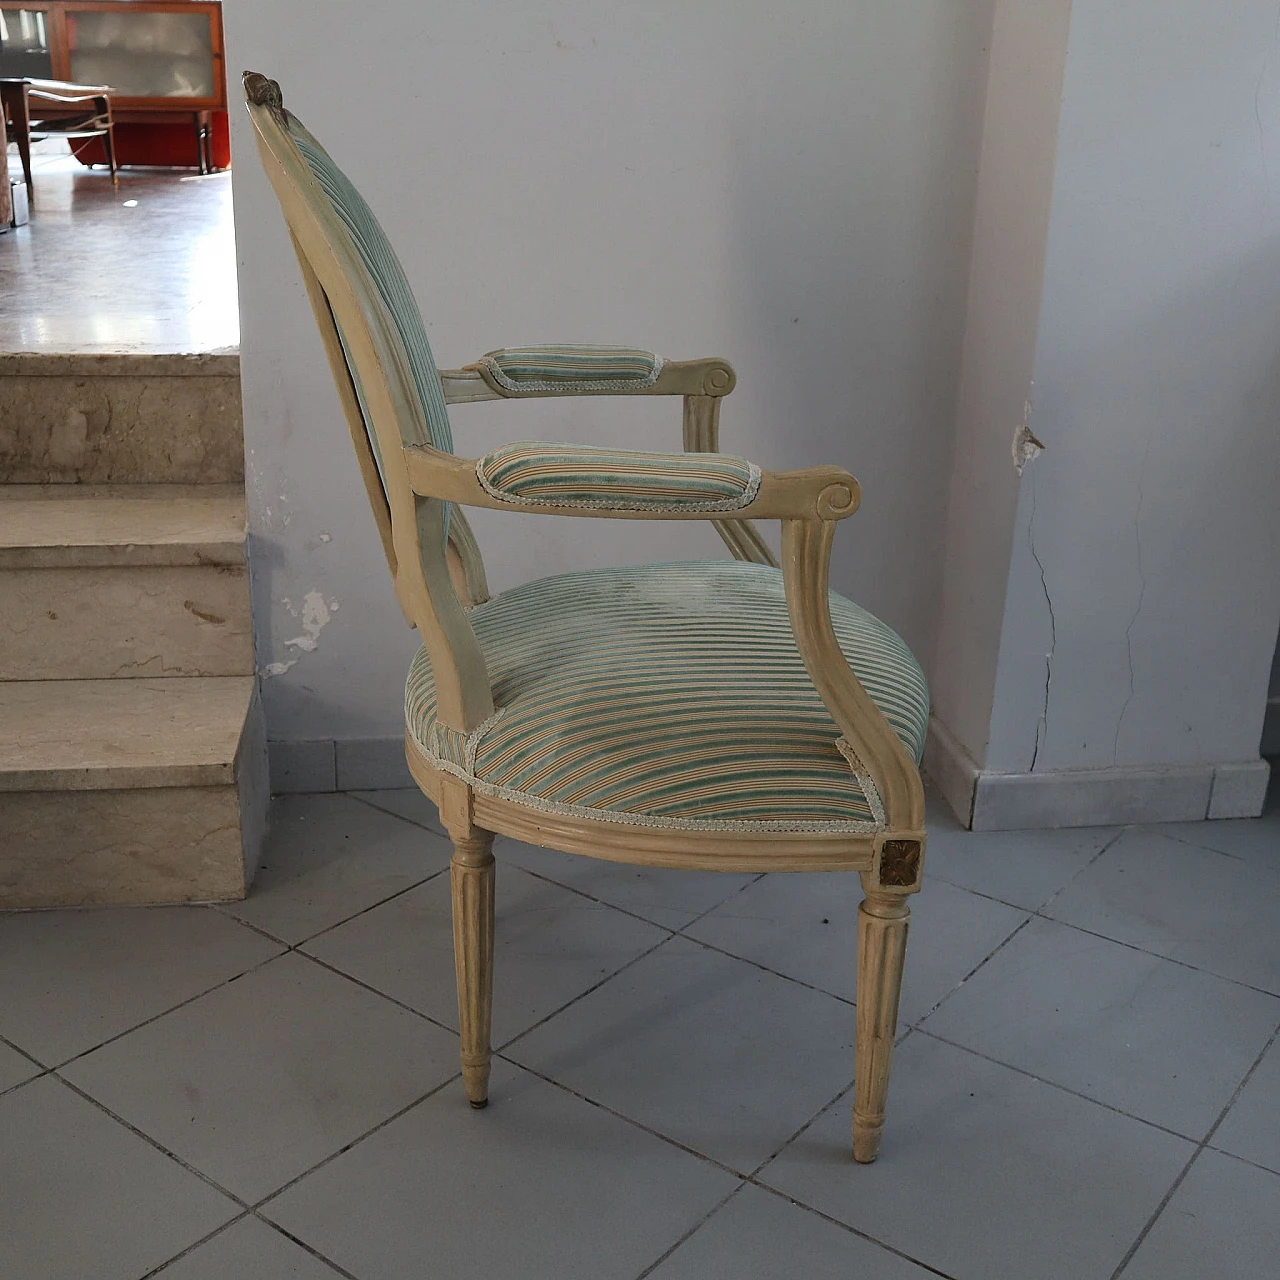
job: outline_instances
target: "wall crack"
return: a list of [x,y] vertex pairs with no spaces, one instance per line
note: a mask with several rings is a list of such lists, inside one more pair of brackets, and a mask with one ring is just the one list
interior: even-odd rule
[[1028,524],[1028,542],[1031,555],[1039,571],[1041,584],[1048,611],[1051,631],[1049,651],[1045,654],[1045,675],[1043,709],[1036,728],[1036,733],[1031,760],[1028,772],[1034,772],[1042,742],[1047,736],[1048,720],[1053,658],[1056,647],[1056,616],[1047,584],[1045,569],[1037,550],[1035,540],[1035,524],[1037,495],[1036,476],[1033,468],[1031,479],[1031,511]]
[[1144,571],[1140,527],[1140,518],[1144,502],[1143,483],[1154,432],[1154,426],[1148,431],[1137,481],[1137,501],[1134,520],[1134,536],[1136,552],[1136,565],[1140,586],[1135,608],[1125,631],[1125,639],[1128,670],[1129,690],[1118,717],[1113,743],[1113,765],[1117,763],[1119,738],[1125,716],[1136,695],[1136,686],[1132,639],[1132,632],[1142,608],[1147,584]]

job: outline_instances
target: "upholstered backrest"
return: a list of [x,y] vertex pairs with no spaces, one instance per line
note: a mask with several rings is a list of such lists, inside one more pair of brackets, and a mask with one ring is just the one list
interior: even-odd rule
[[[420,313],[401,263],[368,204],[325,150],[295,116],[284,113],[290,135],[350,235],[353,244],[378,289],[401,340],[425,419],[430,443],[442,451],[452,452],[453,444],[447,408],[439,376]],[[426,443],[422,440],[410,440],[406,443]]]
[[450,422],[439,375],[406,274],[368,205],[321,145],[283,105],[279,85],[263,76],[246,72],[245,91],[265,167],[285,216],[343,406],[402,609],[421,634],[438,684],[442,687],[441,718],[451,728],[467,733],[493,712],[492,696],[478,643],[452,585],[445,554],[450,512],[446,501],[414,493],[403,454],[405,446],[452,453]]

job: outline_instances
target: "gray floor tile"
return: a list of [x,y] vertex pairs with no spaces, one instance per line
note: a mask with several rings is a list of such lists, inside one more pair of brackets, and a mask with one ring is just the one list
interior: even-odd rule
[[1193,844],[1230,854],[1252,863],[1280,871],[1280,770],[1273,766],[1264,813],[1258,818],[1153,825],[1148,830]]
[[960,1280],[1102,1280],[1114,1270],[1195,1149],[1191,1143],[916,1032],[904,1041],[895,1056],[887,1126],[878,1162],[870,1166],[854,1165],[849,1150],[851,1096],[840,1100],[764,1169],[761,1179],[789,1195],[863,1231]]
[[1219,851],[1253,864],[1280,871],[1280,810],[1258,818],[1176,824],[1164,824],[1147,827],[1149,831],[1194,845]]
[[[857,910],[863,893],[856,875],[837,873],[773,874],[755,883],[688,928],[688,935],[849,1000],[855,999]],[[908,1024],[925,1015],[1028,917],[1027,913],[941,882],[927,880],[923,891],[911,899],[912,914],[899,1019]]]
[[207,908],[148,908],[18,913],[0,919],[0,1034],[47,1065],[55,1065],[279,954],[283,948]]
[[447,835],[440,820],[437,806],[416,787],[347,792],[358,799],[434,831],[443,836]]
[[1214,1136],[1212,1145],[1280,1173],[1280,1040],[1272,1044]]
[[748,1184],[668,1257],[646,1280],[796,1280],[851,1280],[928,1280],[929,1272],[891,1252],[766,1191]]
[[238,1206],[49,1075],[4,1095],[0,1106],[0,1275],[13,1280],[135,1280],[240,1212]]
[[[668,936],[665,931],[508,865],[500,868],[496,878],[496,916],[493,1042],[497,1046],[528,1028]],[[312,940],[303,949],[346,973],[454,1028],[457,1022],[449,879],[444,874]]]
[[927,1030],[1198,1140],[1206,1135],[1280,1021],[1280,999],[1053,922],[1035,919],[922,1024]]
[[29,1058],[11,1048],[6,1044],[0,1042],[0,1093],[40,1074],[41,1068]]
[[931,825],[929,829],[925,873],[926,883],[933,877],[1030,909],[1039,908],[1070,881],[1117,833],[1117,828],[1073,828],[1031,831],[969,832],[952,823]]
[[342,794],[278,796],[273,802],[263,862],[247,900],[224,909],[286,941],[294,944],[419,882],[447,866],[453,850],[447,840]]
[[1274,1280],[1280,1262],[1280,1176],[1206,1149],[1199,1157],[1122,1274],[1122,1280]]
[[679,929],[704,912],[722,902],[755,878],[751,875],[652,868],[612,862],[540,848],[504,838],[497,841],[497,857],[671,929]]
[[1280,994],[1280,872],[1242,862],[1239,858],[1182,843],[1137,827],[1127,832],[1050,904],[1046,913],[1069,923],[1203,969]]
[[262,1197],[405,1106],[459,1070],[455,1037],[298,955],[289,954],[76,1062],[66,1070],[67,1078],[223,1186],[249,1201]]
[[250,1217],[240,1220],[157,1273],[157,1280],[334,1280],[340,1273],[259,1219]]
[[732,1176],[500,1060],[495,1063],[490,1108],[476,1113],[452,1090],[437,1094],[269,1202],[262,1213],[355,1274],[373,1280],[422,1280],[423,1275],[513,1280],[632,1280],[734,1189]]
[[508,1055],[654,1129],[744,1172],[754,1168],[853,1078],[854,1010],[847,1004],[676,937],[510,1047]]

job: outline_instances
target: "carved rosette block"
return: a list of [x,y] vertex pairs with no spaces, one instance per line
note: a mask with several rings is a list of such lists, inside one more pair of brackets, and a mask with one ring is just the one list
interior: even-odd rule
[[922,846],[918,839],[888,839],[883,842],[880,855],[879,872],[879,884],[884,887],[908,888],[917,885],[921,874]]

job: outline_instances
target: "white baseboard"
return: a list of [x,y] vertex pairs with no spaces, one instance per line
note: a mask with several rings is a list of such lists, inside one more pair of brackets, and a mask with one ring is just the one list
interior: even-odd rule
[[1111,768],[1051,771],[1032,773],[1000,773],[981,769],[943,725],[931,719],[924,757],[924,770],[963,825],[978,831],[1204,820],[1258,816],[1263,809],[1270,767],[1264,759],[1183,765],[1119,766]]

